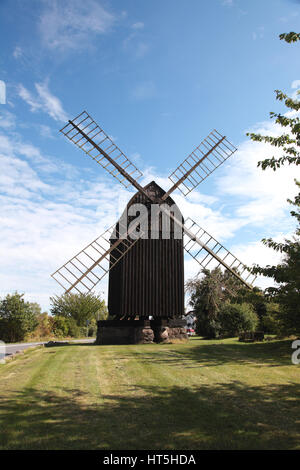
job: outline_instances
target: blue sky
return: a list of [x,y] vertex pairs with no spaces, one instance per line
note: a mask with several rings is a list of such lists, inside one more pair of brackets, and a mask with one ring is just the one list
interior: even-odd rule
[[[0,181],[1,219],[0,250],[2,262],[0,277],[2,295],[15,290],[25,292],[28,299],[38,301],[47,309],[49,295],[61,292],[48,275],[112,224],[131,194],[123,190],[97,165],[64,139],[58,131],[66,120],[86,109],[144,173],[144,184],[154,178],[166,189],[168,175],[214,127],[224,133],[240,149],[233,157],[186,199],[179,195],[175,198],[185,215],[190,215],[244,261],[270,263],[277,260],[272,252],[262,247],[260,241],[263,236],[282,237],[291,233],[294,227],[288,213],[287,197],[295,193],[293,182],[296,170],[288,168],[277,174],[256,169],[257,161],[274,153],[266,145],[250,143],[245,134],[250,128],[276,134],[278,130],[268,118],[269,111],[283,110],[275,101],[273,90],[278,88],[294,95],[300,84],[299,44],[288,45],[277,38],[281,32],[299,31],[300,2],[295,0],[212,0],[208,2],[197,0],[180,1],[100,0],[26,0],[2,0],[0,4],[0,78],[6,85],[6,104],[0,104]],[[197,268],[187,258],[186,277],[196,274]],[[98,289],[106,292],[105,282]],[[259,285],[265,286],[267,281],[259,280]]]

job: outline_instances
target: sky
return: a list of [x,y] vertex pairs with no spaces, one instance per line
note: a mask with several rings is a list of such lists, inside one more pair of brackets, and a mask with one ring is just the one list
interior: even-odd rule
[[[63,293],[60,287],[49,275],[114,223],[134,191],[124,189],[98,165],[65,139],[58,129],[85,109],[143,173],[142,185],[154,180],[166,190],[170,187],[168,176],[214,128],[226,136],[239,150],[185,199],[178,191],[173,197],[185,217],[191,217],[248,265],[277,263],[280,256],[260,243],[263,237],[280,240],[291,235],[295,227],[286,198],[295,196],[295,168],[287,167],[275,172],[257,168],[258,161],[278,154],[267,145],[250,141],[245,133],[252,131],[277,135],[281,132],[269,118],[269,111],[286,112],[275,98],[274,89],[280,89],[294,97],[300,85],[299,44],[288,44],[278,39],[280,33],[300,30],[300,0],[155,0],[149,1],[127,0],[0,0],[0,227],[0,296],[16,291],[25,293],[26,300],[39,302],[43,309],[49,309],[49,296]],[[186,257],[185,279],[195,276],[200,268],[193,259]],[[258,278],[257,285],[263,287],[270,285],[270,279]],[[106,297],[107,278],[97,288]]]

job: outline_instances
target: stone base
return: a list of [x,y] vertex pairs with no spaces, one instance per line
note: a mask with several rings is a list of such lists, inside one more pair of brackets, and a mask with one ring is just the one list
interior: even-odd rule
[[150,321],[146,320],[106,320],[97,322],[97,335],[95,344],[101,345],[136,344],[147,344],[155,342],[160,343],[168,343],[175,339],[178,340],[184,340],[189,339],[184,327],[184,320],[171,319],[173,320],[154,320]]
[[153,328],[154,334],[155,342],[160,343],[162,342],[167,343],[172,342],[172,340],[187,340],[188,336],[186,332],[186,321],[178,318],[168,319],[155,320],[151,321],[151,327]]
[[186,329],[182,327],[173,327],[164,326],[154,329],[154,332],[155,342],[160,343],[169,343],[173,341],[171,340],[187,340],[188,336],[186,332]]

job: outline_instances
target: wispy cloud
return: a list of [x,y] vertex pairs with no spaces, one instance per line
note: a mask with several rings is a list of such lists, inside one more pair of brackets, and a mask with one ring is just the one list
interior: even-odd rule
[[90,39],[98,35],[102,35],[108,33],[111,29],[115,21],[114,15],[105,8],[99,1],[93,0],[86,0],[83,2],[80,0],[66,0],[63,2],[56,0],[47,0],[45,8],[40,18],[39,25],[39,29],[42,39],[44,45],[50,49],[57,49],[62,51],[71,50],[76,50],[85,48]]
[[140,30],[144,28],[144,23],[142,22],[137,22],[131,25],[132,29],[136,30]]
[[146,81],[136,85],[136,87],[132,90],[131,94],[134,99],[139,100],[144,100],[149,99],[155,96],[156,92],[156,88],[154,83],[151,81]]
[[42,106],[43,105],[39,102],[38,98],[33,97],[33,96],[21,83],[18,88],[18,93],[21,98],[30,106],[32,112],[34,112],[41,108]]
[[134,57],[137,59],[141,59],[147,54],[150,49],[149,43],[144,39],[144,35],[141,33],[144,28],[144,22],[137,22],[132,25],[131,28],[133,30],[123,41],[123,46],[124,50],[129,52]]
[[20,59],[18,58],[22,57],[23,53],[22,48],[20,46],[16,46],[13,52],[13,57],[16,59]]
[[264,38],[264,34],[265,30],[264,26],[260,26],[261,27],[257,28],[257,30],[252,32],[252,39],[254,40],[258,39],[262,39]]
[[222,5],[224,6],[228,6],[230,7],[234,5],[234,1],[232,0],[222,0]]
[[8,111],[5,111],[0,114],[0,128],[7,129],[11,129],[15,127],[15,118],[14,114]]
[[67,121],[67,115],[63,108],[61,101],[55,96],[51,93],[46,82],[43,83],[35,83],[35,87],[37,94],[35,96],[29,91],[21,84],[19,85],[18,90],[19,95],[30,107],[32,112],[40,111],[42,110],[46,112],[52,118],[57,121]]

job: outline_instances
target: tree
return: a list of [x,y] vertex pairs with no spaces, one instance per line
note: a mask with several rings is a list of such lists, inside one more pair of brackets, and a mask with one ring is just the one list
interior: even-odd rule
[[219,335],[220,327],[220,323],[218,319],[218,313],[221,305],[229,296],[231,292],[227,288],[230,283],[231,278],[223,274],[220,268],[216,268],[211,271],[207,269],[202,270],[203,277],[189,280],[186,284],[187,291],[191,293],[190,304],[195,312],[197,318],[196,325],[196,330],[197,334],[210,338],[214,338]]
[[5,298],[0,301],[0,339],[6,342],[15,342],[24,340],[26,335],[34,330],[38,324],[38,322],[34,311],[33,311],[29,302],[25,302],[23,298],[23,294],[18,294],[16,291],[13,295],[8,294]]
[[271,301],[267,303],[267,306],[266,313],[262,319],[262,324],[259,328],[266,333],[280,335],[284,330],[284,325],[281,320],[281,314],[280,305],[277,303]]
[[[278,320],[273,318],[274,311],[276,311],[276,307],[269,309],[270,301],[261,289],[254,287],[252,290],[246,287],[227,270],[223,272],[218,268],[209,272],[207,269],[202,271],[202,277],[189,280],[186,285],[187,290],[191,293],[190,304],[195,312],[197,318],[196,325],[196,330],[197,334],[210,338],[226,335],[234,335],[241,331],[246,330],[252,331],[254,327],[272,334],[276,328],[276,333],[278,330]],[[228,326],[230,323],[226,315],[227,311],[232,313],[233,317],[232,322],[238,327],[234,330],[233,328]],[[246,321],[250,318],[251,322],[247,327]],[[226,312],[222,311],[226,307]],[[265,322],[266,315],[268,317]]]
[[[68,319],[63,316],[57,315],[51,319],[51,328],[52,332],[56,338],[57,337],[63,338],[69,335],[69,328]],[[76,336],[76,335],[77,334],[73,335]]]
[[252,305],[245,303],[240,304],[227,302],[221,306],[219,314],[220,327],[220,331],[223,336],[234,337],[238,335],[244,331],[255,331],[258,325],[259,320],[257,314],[256,314]]
[[108,313],[104,300],[101,299],[100,295],[96,295],[92,293],[86,294],[72,294],[68,293],[61,296],[50,297],[51,305],[51,313],[55,316],[60,316],[75,320],[77,326],[81,327],[86,326],[88,320],[89,321],[106,318]]
[[[47,312],[40,313],[36,313],[37,308],[32,312],[35,314],[37,322],[37,326],[31,333],[26,335],[26,339],[29,340],[35,340],[37,341],[42,340],[48,338],[52,336],[52,326],[51,321],[52,317],[50,317],[47,313]],[[37,306],[39,304],[34,304],[35,305]],[[33,304],[29,304],[32,306]],[[39,308],[41,311],[40,307]]]
[[29,304],[32,312],[38,317],[42,312],[41,307],[38,303],[34,302],[30,302]]
[[246,287],[240,284],[239,288],[231,300],[231,303],[242,304],[244,303],[249,304],[252,306],[257,316],[258,316],[259,322],[258,328],[263,330],[263,320],[267,312],[269,300],[261,289],[255,286],[253,289],[246,288]]
[[[296,207],[291,212],[292,217],[295,217],[298,223],[295,234],[291,239],[286,239],[281,243],[277,243],[271,238],[261,240],[265,245],[283,254],[283,260],[276,266],[268,266],[264,268],[257,265],[252,269],[253,273],[262,275],[272,278],[278,286],[266,289],[266,293],[276,302],[280,303],[281,319],[287,333],[300,333],[300,191],[293,201],[289,200],[287,201]],[[284,154],[278,158],[268,158],[258,163],[262,169],[271,168],[275,171],[283,165],[288,164],[295,164],[296,166],[300,164],[300,120],[297,113],[300,109],[300,101],[287,96],[286,94],[279,90],[275,90],[276,95],[276,99],[284,103],[289,112],[285,114],[271,112],[270,116],[275,122],[288,131],[278,137],[266,136],[262,136],[254,133],[248,134],[253,141],[267,142],[276,147],[282,148]],[[292,32],[281,34],[279,37],[289,43],[300,41],[300,34]],[[300,188],[300,183],[295,179],[296,185]]]
[[[266,245],[271,248],[282,253],[283,257],[281,263],[275,266],[268,266],[264,268],[256,265],[252,270],[255,273],[263,275],[272,278],[276,283],[275,287],[270,287],[265,291],[273,301],[279,303],[281,307],[280,312],[280,316],[282,323],[286,328],[286,333],[300,333],[300,225],[296,230],[294,237],[291,239],[286,239],[281,243],[274,242],[272,239],[262,240]],[[290,212],[300,223],[300,194],[293,201],[288,201],[298,209],[295,211]],[[300,183],[296,184],[300,187]]]

